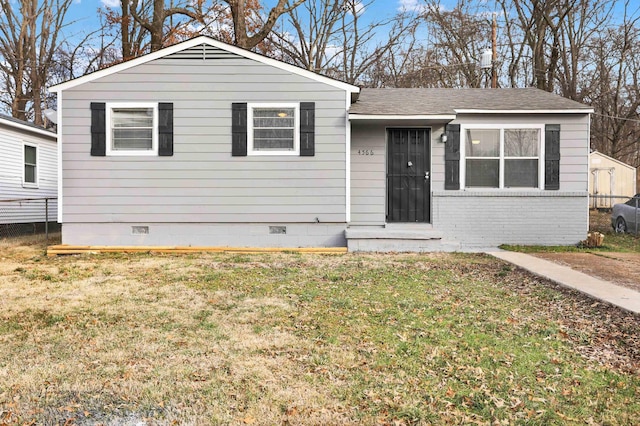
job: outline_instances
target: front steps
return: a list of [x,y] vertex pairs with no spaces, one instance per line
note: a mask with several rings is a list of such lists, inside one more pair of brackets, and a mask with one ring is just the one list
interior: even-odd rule
[[403,224],[394,223],[383,226],[350,225],[345,232],[348,252],[415,252],[460,251],[461,245],[457,242],[444,240],[440,232],[434,230],[430,224],[415,224],[411,223]]

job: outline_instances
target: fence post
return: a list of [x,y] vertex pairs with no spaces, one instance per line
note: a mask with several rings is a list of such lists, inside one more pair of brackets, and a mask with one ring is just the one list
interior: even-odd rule
[[49,209],[48,208],[48,204],[49,198],[45,198],[45,226],[46,242],[47,246],[48,244],[49,237],[48,224],[48,213]]

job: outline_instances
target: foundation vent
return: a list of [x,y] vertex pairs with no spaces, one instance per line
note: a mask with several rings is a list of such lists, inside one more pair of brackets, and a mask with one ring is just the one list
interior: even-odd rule
[[286,234],[286,226],[269,226],[269,234],[283,235]]
[[149,233],[149,226],[132,226],[131,229],[132,235],[148,235]]

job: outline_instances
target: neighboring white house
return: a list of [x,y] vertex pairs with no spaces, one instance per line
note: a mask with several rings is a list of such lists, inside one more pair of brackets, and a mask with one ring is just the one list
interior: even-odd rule
[[58,129],[62,175],[60,219],[64,224],[61,242],[68,245],[294,247],[346,247],[350,250],[412,251],[455,250],[504,244],[574,244],[584,239],[588,230],[588,184],[590,107],[538,89],[363,89],[205,37],[199,37],[49,88],[58,95]]
[[0,114],[0,227],[6,230],[9,225],[27,224],[36,226],[45,222],[45,198],[50,198],[49,207],[49,222],[55,222],[57,218],[57,175],[58,171],[56,133],[30,123]]
[[590,177],[589,182],[589,192],[591,199],[590,207],[595,208],[610,208],[617,203],[626,202],[628,197],[633,197],[637,192],[636,188],[637,182],[637,173],[636,168],[597,151],[593,151],[590,155],[589,166]]

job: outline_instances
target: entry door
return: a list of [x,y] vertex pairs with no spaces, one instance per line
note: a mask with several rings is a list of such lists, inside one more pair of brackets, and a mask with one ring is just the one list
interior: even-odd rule
[[430,149],[430,129],[420,129],[408,128],[406,129],[388,129],[387,192],[387,222],[430,222]]

